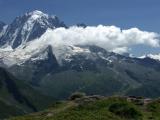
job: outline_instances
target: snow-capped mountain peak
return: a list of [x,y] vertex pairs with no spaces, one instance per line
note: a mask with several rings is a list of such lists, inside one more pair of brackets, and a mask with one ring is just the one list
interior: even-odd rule
[[33,16],[31,15],[38,16],[49,16],[47,14],[43,13],[43,12],[38,10],[34,10],[34,11],[26,13],[25,15],[28,15]]
[[46,20],[50,18],[54,19],[58,19],[58,17],[54,15],[50,15],[46,14],[41,11],[38,10],[34,10],[34,11],[26,13],[25,16],[29,16],[30,18],[28,19],[32,19],[34,21],[39,20],[41,20],[44,19],[42,20],[46,19]]
[[0,45],[3,46],[7,46],[9,45],[14,49],[21,45],[23,45],[30,41],[40,37],[43,33],[45,33],[48,28],[52,29],[60,27],[66,27],[66,25],[62,22],[60,21],[58,17],[51,15],[49,15],[37,10],[31,12],[29,12],[24,15],[17,17],[16,17],[14,21],[9,25],[8,26],[5,33],[0,39]]

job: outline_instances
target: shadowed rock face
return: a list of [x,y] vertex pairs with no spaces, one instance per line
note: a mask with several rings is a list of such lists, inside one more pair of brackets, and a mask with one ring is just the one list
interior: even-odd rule
[[41,55],[47,54],[46,58],[45,58],[42,60],[35,60],[37,61],[28,60],[25,65],[27,66],[28,65],[34,68],[32,68],[33,72],[33,75],[31,83],[32,85],[36,85],[37,86],[41,78],[41,76],[42,78],[44,74],[47,74],[51,72],[55,72],[55,73],[59,72],[60,68],[59,70],[59,65],[56,59],[56,58],[52,52],[52,47],[50,46],[48,46],[45,50],[38,54],[32,57],[35,58],[36,58],[40,56]]

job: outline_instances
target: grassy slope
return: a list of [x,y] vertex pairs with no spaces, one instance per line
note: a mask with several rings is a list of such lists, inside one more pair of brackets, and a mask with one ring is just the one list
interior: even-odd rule
[[32,114],[25,116],[13,118],[10,120],[65,120],[63,119],[68,120],[159,120],[160,118],[160,101],[157,100],[147,105],[135,105],[134,103],[126,101],[125,99],[117,97],[110,97],[112,98],[107,98],[90,102],[85,102],[82,100],[81,102],[69,101],[63,102],[56,104],[50,108],[44,111],[38,113]]

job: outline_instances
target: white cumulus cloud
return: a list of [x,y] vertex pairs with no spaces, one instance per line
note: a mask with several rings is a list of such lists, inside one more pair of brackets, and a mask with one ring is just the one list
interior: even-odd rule
[[137,28],[133,28],[125,30],[121,30],[119,27],[113,26],[104,26],[101,25],[97,26],[89,26],[85,28],[81,27],[78,27],[74,26],[67,29],[65,28],[59,28],[52,30],[47,30],[45,34],[43,35],[41,39],[46,40],[46,42],[53,45],[53,46],[64,45],[62,44],[69,45],[96,45],[101,47],[109,51],[111,51],[119,53],[127,52],[131,46],[142,44],[142,45],[146,45],[152,47],[159,47],[160,45],[159,34],[152,32],[143,31]]

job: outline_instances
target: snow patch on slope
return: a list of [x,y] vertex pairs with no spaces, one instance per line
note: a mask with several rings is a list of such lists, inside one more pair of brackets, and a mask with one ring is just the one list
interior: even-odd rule
[[5,33],[7,29],[8,25],[5,25],[4,27],[3,25],[3,29],[0,33],[0,37],[2,37]]

